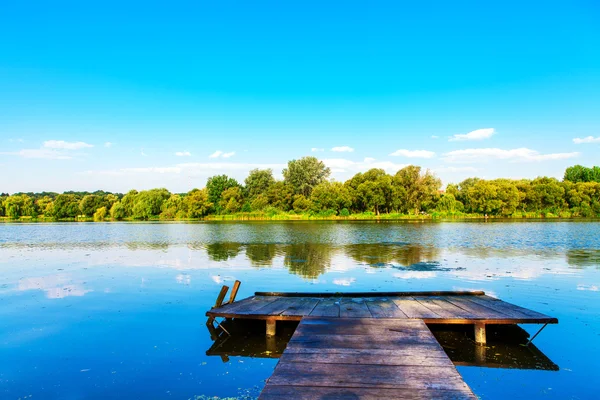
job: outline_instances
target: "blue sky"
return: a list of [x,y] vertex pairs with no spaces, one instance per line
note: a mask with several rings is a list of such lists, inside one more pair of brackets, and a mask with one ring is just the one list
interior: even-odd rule
[[208,176],[225,173],[242,180],[250,168],[272,167],[277,175],[288,160],[312,154],[328,163],[338,181],[375,166],[394,172],[406,164],[416,164],[432,170],[447,184],[470,176],[528,178],[544,175],[561,177],[567,165],[600,165],[600,6],[594,1],[550,2],[429,2],[423,3],[338,1],[182,2],[103,2],[95,5],[80,1],[32,2],[4,2],[0,7],[0,163],[3,173],[0,191],[124,190],[164,187],[177,192],[203,186]]

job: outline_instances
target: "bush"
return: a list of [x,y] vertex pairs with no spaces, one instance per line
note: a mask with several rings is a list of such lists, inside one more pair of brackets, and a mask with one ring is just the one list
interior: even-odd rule
[[102,207],[97,209],[93,216],[95,222],[96,221],[102,221],[105,219],[107,212],[106,206],[105,208],[104,206]]
[[350,215],[350,213],[348,209],[347,208],[343,208],[340,212],[339,215],[343,217],[349,217]]

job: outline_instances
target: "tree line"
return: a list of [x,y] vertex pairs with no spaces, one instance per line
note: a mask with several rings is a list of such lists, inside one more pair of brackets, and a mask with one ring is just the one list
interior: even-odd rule
[[0,194],[0,216],[15,219],[24,217],[53,219],[58,220],[84,218],[123,220],[176,219],[195,219],[215,215],[248,215],[272,217],[278,214],[306,214],[319,217],[348,216],[355,214],[379,215],[384,214],[459,216],[468,214],[498,216],[572,216],[593,217],[600,216],[600,167],[589,168],[578,165],[567,168],[562,181],[546,177],[518,180],[469,178],[457,184],[449,184],[445,191],[441,191],[442,182],[429,171],[410,165],[390,175],[381,169],[372,169],[363,173],[358,173],[345,182],[329,181],[331,170],[313,156],[290,161],[282,172],[284,180],[276,180],[271,169],[253,169],[242,183],[226,175],[217,175],[209,178],[204,188],[192,190],[186,193],[172,193],[163,188],[140,191],[132,190],[124,194],[101,191],[91,192],[65,192],[61,194],[51,192]]

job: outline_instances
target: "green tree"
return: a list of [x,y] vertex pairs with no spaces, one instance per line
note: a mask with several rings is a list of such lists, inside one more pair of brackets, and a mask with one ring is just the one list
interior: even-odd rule
[[268,202],[268,198],[266,194],[260,194],[256,196],[255,197],[251,203],[251,209],[257,211],[261,211],[269,204]]
[[316,211],[335,210],[337,214],[341,209],[350,207],[352,203],[351,195],[347,187],[343,184],[339,182],[331,182],[325,181],[314,187],[310,198],[313,210]]
[[126,217],[126,214],[124,205],[119,201],[115,203],[111,206],[110,212],[111,218],[115,220],[121,220]]
[[227,213],[235,213],[240,211],[244,202],[242,190],[239,186],[227,188],[222,194],[222,198],[220,204],[222,210]]
[[125,216],[129,217],[133,216],[133,209],[136,199],[138,195],[139,194],[137,190],[131,190],[122,198],[121,202],[124,209]]
[[296,194],[301,194],[308,198],[310,195],[314,187],[323,182],[330,176],[330,169],[321,161],[314,157],[304,157],[298,160],[292,160],[288,162],[288,167],[283,170],[284,181],[293,187]]
[[160,214],[162,205],[171,195],[169,191],[165,189],[153,189],[149,190],[143,191],[136,195],[135,202],[133,208],[133,219],[139,219],[146,220],[159,215]]
[[177,194],[173,194],[161,205],[161,211],[160,218],[165,219],[172,219],[185,217],[187,214],[187,210],[184,209],[185,204],[182,197]]
[[80,211],[82,215],[88,217],[93,215],[97,209],[101,207],[102,199],[98,196],[93,194],[89,194],[84,196],[81,200],[79,204]]
[[206,216],[209,212],[213,205],[209,200],[208,193],[206,189],[194,189],[188,193],[184,199],[185,206],[187,210],[187,214],[188,218],[200,218]]
[[54,202],[53,217],[57,219],[66,218],[73,218],[77,217],[80,211],[79,208],[79,202],[77,196],[73,194],[60,194],[55,198]]
[[268,203],[272,206],[279,210],[288,211],[292,209],[294,190],[292,186],[282,181],[278,181],[271,186],[267,193]]
[[299,194],[294,196],[293,207],[294,211],[299,212],[304,212],[308,211],[311,207],[312,206],[312,202],[303,195]]
[[208,178],[207,182],[206,187],[208,194],[208,201],[218,207],[217,211],[220,211],[221,207],[221,203],[223,192],[230,188],[239,187],[241,186],[235,179],[231,178],[226,175],[219,175]]
[[275,182],[273,175],[272,169],[266,169],[262,170],[258,169],[252,169],[245,181],[245,188],[249,199],[253,199],[257,196],[262,194],[266,194],[269,189]]
[[576,165],[566,169],[564,176],[564,181],[570,181],[574,183],[583,182],[600,182],[600,167],[596,166],[589,168],[580,165]]
[[410,165],[398,171],[394,177],[394,182],[397,186],[402,188],[403,199],[402,200],[404,210],[413,210],[416,215],[423,209],[425,205],[433,204],[435,199],[439,196],[439,191],[441,187],[441,181],[432,174],[428,170],[424,173],[421,172],[421,167]]
[[93,217],[94,221],[104,221],[104,218],[105,220],[107,214],[107,210],[106,207],[102,206],[103,207],[98,208],[94,214],[93,213]]

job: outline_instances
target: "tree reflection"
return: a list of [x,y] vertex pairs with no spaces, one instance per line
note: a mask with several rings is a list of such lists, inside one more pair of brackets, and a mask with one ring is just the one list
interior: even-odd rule
[[582,268],[593,267],[600,268],[600,249],[571,249],[566,252],[566,260],[569,265],[578,268]]
[[206,244],[205,247],[208,257],[213,261],[219,262],[228,260],[237,256],[240,252],[243,246],[241,243],[231,242],[219,242],[215,243]]
[[278,253],[277,244],[265,243],[267,244],[250,244],[245,246],[245,253],[247,257],[250,261],[253,266],[271,266],[274,258]]
[[367,264],[373,267],[400,266],[408,267],[425,263],[435,263],[439,260],[440,254],[439,249],[415,245],[378,243],[380,244],[355,244],[344,247],[345,254],[361,264]]
[[291,273],[299,275],[305,278],[314,279],[325,272],[331,265],[331,260],[334,250],[333,246],[326,244],[305,243],[301,244],[293,244],[284,246],[283,249],[285,255],[284,260],[284,265],[288,268]]

